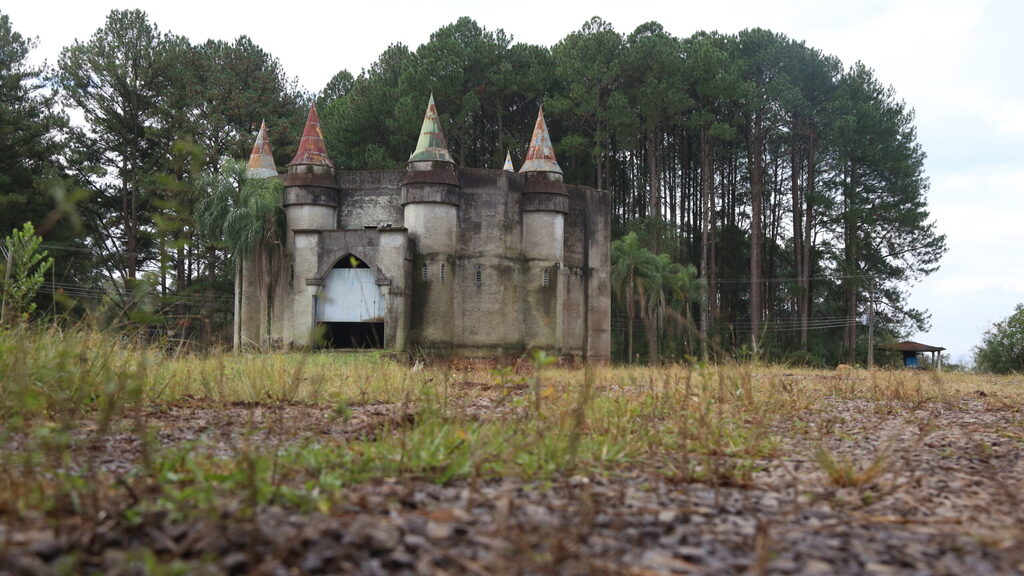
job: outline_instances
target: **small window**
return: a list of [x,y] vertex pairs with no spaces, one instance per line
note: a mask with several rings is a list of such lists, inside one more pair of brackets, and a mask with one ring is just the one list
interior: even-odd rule
[[475,281],[477,285],[481,285],[482,283],[482,265],[477,264],[475,271]]
[[428,280],[428,265],[425,261],[421,267],[421,278],[424,282]]
[[440,279],[443,283],[446,277],[446,263],[441,263],[440,268]]
[[542,283],[543,287],[548,287],[550,284],[550,274],[548,269],[544,269],[542,273]]

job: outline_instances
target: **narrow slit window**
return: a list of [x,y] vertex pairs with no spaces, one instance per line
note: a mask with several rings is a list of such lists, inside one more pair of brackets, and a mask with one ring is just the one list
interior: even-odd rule
[[446,277],[446,263],[441,263],[440,266],[440,276],[439,276],[441,281],[444,281]]
[[421,278],[424,282],[428,280],[428,265],[425,261],[421,267]]
[[481,265],[477,265],[475,271],[475,281],[477,285],[481,285],[482,283],[482,267]]
[[548,287],[550,284],[550,273],[548,269],[544,269],[542,273],[542,283],[543,287]]

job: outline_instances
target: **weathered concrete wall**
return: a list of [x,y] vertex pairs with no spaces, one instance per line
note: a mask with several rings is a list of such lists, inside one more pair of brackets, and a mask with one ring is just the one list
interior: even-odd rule
[[388,224],[399,227],[403,226],[403,209],[400,202],[400,186],[404,172],[400,170],[377,171],[338,172],[337,179],[342,191],[339,198],[337,229],[355,229],[382,224]]
[[[597,361],[606,361],[610,351],[610,291],[609,276],[610,208],[607,194],[590,188],[566,186],[564,194],[550,191],[531,194],[531,206],[524,212],[524,176],[495,170],[459,169],[452,184],[413,181],[402,188],[405,170],[338,173],[336,230],[324,231],[306,244],[316,244],[315,270],[309,275],[309,263],[300,253],[294,262],[295,273],[289,301],[288,343],[306,345],[312,332],[312,296],[317,292],[316,278],[323,278],[337,259],[351,252],[378,271],[378,282],[386,298],[386,346],[397,350],[441,352],[477,356],[520,355],[531,345],[543,346],[562,354],[585,355]],[[315,217],[304,209],[296,211],[297,220],[308,221]],[[313,246],[300,247],[297,239],[292,249],[303,254]],[[324,217],[318,212],[314,224],[323,225]],[[392,224],[392,229],[375,229],[378,224]]]
[[321,232],[317,231],[294,231],[294,274],[291,293],[291,314],[284,327],[284,340],[289,345],[302,348],[311,348],[314,343],[314,298],[322,281],[316,279]]
[[572,187],[567,187],[569,193],[569,207],[564,226],[565,244],[562,261],[565,280],[565,291],[562,303],[563,311],[563,327],[562,350],[563,354],[585,356],[587,349],[587,284],[590,273],[587,264],[586,253],[587,233],[589,224],[586,204],[583,200],[586,192]]
[[560,322],[562,314],[561,264],[564,248],[564,215],[558,212],[532,211],[524,213],[522,225],[524,270],[522,286],[523,296],[523,310],[522,319],[524,334],[524,345],[528,348],[537,347],[559,352],[563,327]]
[[455,320],[457,267],[456,256],[459,238],[459,217],[462,194],[453,166],[445,162],[423,161],[408,164],[401,189],[401,199],[404,209],[404,222],[414,247],[413,270],[416,277],[410,308],[410,341],[414,347],[429,353],[448,353],[459,336]]
[[279,267],[279,271],[271,287],[272,294],[270,312],[270,347],[275,348],[281,348],[287,345],[285,341],[285,328],[289,324],[291,316],[291,294],[294,283],[294,269],[292,256],[285,254]]
[[417,203],[405,205],[404,225],[409,231],[410,236],[415,239],[418,252],[423,255],[450,254],[456,250],[459,234],[458,207],[447,204],[427,203],[421,204]]
[[240,317],[240,346],[244,349],[259,348],[261,344],[261,332],[260,319],[261,309],[266,309],[266,303],[262,301],[258,271],[259,254],[253,254],[242,259],[241,274],[241,300],[239,313]]
[[298,230],[327,230],[334,229],[336,225],[336,211],[333,207],[312,205],[294,205],[287,207],[286,212],[287,227],[290,232]]
[[521,354],[523,347],[520,280],[522,273],[521,242],[520,179],[512,173],[489,170],[463,169],[459,174],[462,185],[462,207],[459,215],[457,257],[457,291],[455,295],[455,352],[462,355],[487,356]]

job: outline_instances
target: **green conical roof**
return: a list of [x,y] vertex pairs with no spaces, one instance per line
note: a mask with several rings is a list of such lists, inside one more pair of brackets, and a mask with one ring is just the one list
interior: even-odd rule
[[448,151],[446,140],[443,133],[432,94],[431,94],[416,148],[410,157],[408,162],[431,161],[446,162],[455,164]]

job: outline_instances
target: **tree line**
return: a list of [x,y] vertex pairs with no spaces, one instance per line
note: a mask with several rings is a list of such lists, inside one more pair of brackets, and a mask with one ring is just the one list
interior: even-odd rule
[[701,32],[678,39],[654,21],[624,35],[597,17],[549,48],[516,43],[501,30],[490,31],[466,17],[437,31],[415,51],[396,43],[357,77],[340,71],[344,88],[328,95],[322,113],[325,138],[336,165],[348,169],[401,167],[427,94],[433,91],[455,161],[466,166],[500,167],[507,149],[521,162],[535,109],[543,103],[558,156],[568,181],[606,189],[612,196],[614,236],[622,241],[632,231],[638,239],[616,251],[620,256],[640,249],[693,269],[697,277],[685,283],[690,292],[648,316],[628,312],[652,305],[637,284],[663,285],[656,266],[642,266],[618,276],[637,278],[616,288],[616,345],[620,358],[631,357],[633,323],[639,321],[656,336],[635,344],[646,358],[745,352],[813,362],[857,361],[866,343],[857,326],[871,304],[883,339],[927,326],[927,314],[906,305],[908,285],[935,270],[946,246],[927,210],[923,151],[916,139],[913,111],[862,62],[845,67],[838,59],[779,33],[756,28],[731,34]]
[[[197,44],[158,28],[142,11],[114,11],[89,40],[66,46],[54,70],[29,69],[23,62],[32,42],[17,35],[3,16],[3,98],[21,102],[13,114],[41,134],[33,146],[12,147],[36,165],[0,157],[0,201],[32,203],[37,226],[51,213],[75,213],[78,229],[52,241],[49,234],[71,230],[68,216],[47,232],[47,245],[79,250],[73,259],[52,249],[61,283],[117,293],[120,316],[143,309],[140,289],[162,298],[158,316],[189,325],[181,337],[211,339],[229,322],[232,266],[222,238],[203,230],[197,210],[211,189],[204,177],[221,171],[228,159],[246,157],[260,120],[266,118],[279,167],[294,153],[307,103],[317,101],[328,149],[340,170],[401,168],[413,147],[427,95],[434,93],[452,155],[460,166],[500,168],[507,150],[521,163],[537,108],[543,105],[566,181],[606,189],[611,195],[616,259],[612,276],[634,280],[617,284],[613,323],[618,358],[657,358],[745,353],[810,362],[854,361],[865,343],[856,323],[871,303],[882,335],[896,335],[927,325],[927,313],[907,307],[906,291],[910,283],[935,270],[946,245],[927,213],[924,153],[916,140],[913,111],[862,62],[850,65],[779,33],[757,28],[730,34],[700,32],[680,39],[652,21],[625,35],[597,17],[550,47],[518,43],[502,30],[489,30],[467,17],[441,28],[416,50],[395,43],[358,75],[342,69],[316,95],[301,91],[274,58],[246,38]],[[78,111],[85,123],[69,123],[63,109]],[[637,267],[624,273],[623,255],[632,252]],[[647,338],[631,337],[638,321]],[[20,224],[4,220],[2,232]]]

